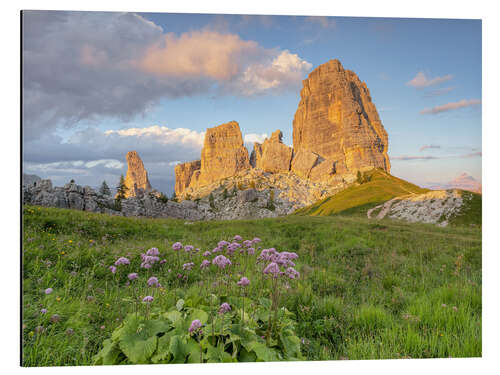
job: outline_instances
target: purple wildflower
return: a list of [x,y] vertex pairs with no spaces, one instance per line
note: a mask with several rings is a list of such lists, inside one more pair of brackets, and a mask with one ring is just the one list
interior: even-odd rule
[[151,256],[158,256],[159,254],[159,250],[156,248],[152,248],[148,250],[147,249],[146,255]]
[[128,274],[128,279],[130,280],[134,280],[138,278],[138,274],[136,273],[132,273]]
[[141,266],[141,268],[149,269],[153,266],[149,263],[142,263]]
[[211,256],[211,252],[209,251],[205,251],[202,255],[204,256],[202,257],[207,257]]
[[47,313],[48,310],[44,308],[42,308],[40,312],[43,314]]
[[210,266],[210,261],[206,259],[204,260],[203,260],[200,266],[201,270],[202,269],[206,268]]
[[153,286],[158,286],[159,281],[158,280],[156,277],[153,276],[149,278],[147,282],[148,286],[152,287]]
[[237,283],[238,286],[248,286],[250,283],[249,279],[246,277],[242,277]]
[[227,303],[222,303],[219,309],[219,314],[225,314],[227,312],[231,311],[231,308],[229,304]]
[[45,294],[47,295],[52,293],[53,291],[53,289],[52,288],[48,288],[45,290]]
[[117,269],[115,266],[112,265],[110,266],[109,267],[110,270],[113,274],[116,273]]
[[120,257],[115,263],[115,266],[123,265],[127,265],[131,263],[130,262],[128,258],[124,257]]
[[177,242],[172,245],[172,249],[175,251],[177,251],[183,248],[183,245],[179,242]]
[[225,246],[229,245],[229,242],[228,242],[224,240],[220,241],[219,240],[217,247],[219,248],[223,248]]
[[250,240],[245,240],[244,242],[243,240],[243,245],[248,248],[249,247],[251,247],[252,243],[252,241]]
[[241,241],[242,239],[243,238],[239,235],[235,235],[234,237],[234,241]]
[[143,302],[147,302],[148,303],[153,302],[154,298],[151,296],[147,296],[143,298]]
[[194,263],[192,262],[187,263],[183,264],[183,270],[191,270],[194,265]]
[[231,265],[231,261],[223,255],[218,255],[213,259],[212,263],[222,269],[229,265]]
[[160,264],[165,264],[166,263],[166,259],[162,259],[160,262]]
[[255,249],[252,247],[251,247],[247,249],[247,254],[252,255],[256,254],[255,253]]
[[286,269],[285,274],[291,279],[296,279],[300,277],[300,273],[293,268],[291,267],[290,267]]
[[195,246],[189,245],[188,245],[184,246],[184,248],[185,252],[189,252],[188,253],[192,251],[193,251],[194,247]]
[[272,274],[275,276],[280,273],[280,270],[278,264],[274,262],[272,262],[268,264],[263,271],[264,274]]
[[256,237],[251,241],[255,244],[261,242],[261,239],[257,237]]
[[197,319],[193,320],[189,328],[189,333],[191,333],[195,332],[201,328],[202,326],[201,321]]

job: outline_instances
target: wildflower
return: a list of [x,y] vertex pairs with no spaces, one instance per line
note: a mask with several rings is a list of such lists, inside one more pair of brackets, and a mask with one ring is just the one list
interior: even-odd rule
[[72,271],[70,274],[71,276],[76,277],[77,276],[77,272],[76,271]]
[[160,264],[165,264],[166,263],[166,259],[164,259],[160,261]]
[[443,303],[441,306],[441,307],[446,308],[447,306],[447,305]]
[[206,260],[203,260],[200,266],[201,270],[202,269],[209,267],[210,263],[210,261],[205,259]]
[[153,302],[154,298],[151,296],[147,296],[143,298],[143,302],[144,302],[148,303]]
[[128,279],[130,280],[134,280],[138,278],[138,274],[136,273],[132,273],[128,274]]
[[171,269],[168,269],[168,272],[171,273]]
[[190,263],[183,264],[183,270],[191,270],[194,265],[194,263],[192,262],[188,262]]
[[113,274],[116,273],[117,269],[115,266],[112,265],[110,266],[109,267],[110,270]]
[[175,251],[177,251],[181,249],[182,249],[183,245],[179,242],[177,242],[172,245],[172,249]]
[[201,328],[202,326],[201,321],[197,319],[193,320],[189,328],[189,333],[191,333],[195,332]]
[[295,279],[299,278],[300,274],[300,273],[293,268],[291,267],[290,267],[286,269],[285,274],[291,279]]
[[229,242],[228,242],[224,240],[220,241],[219,240],[217,247],[219,248],[223,248],[225,246],[229,245]]
[[204,256],[202,257],[207,257],[211,256],[211,252],[209,251],[205,251],[202,255]]
[[57,302],[60,302],[61,301],[61,297],[57,296],[56,299]]
[[263,271],[264,274],[272,274],[275,276],[280,273],[280,271],[279,266],[274,262],[272,262],[268,264]]
[[[35,333],[40,334],[45,332],[45,328],[42,326],[37,326],[34,330]],[[31,332],[30,333],[31,335]]]
[[156,248],[149,248],[151,249],[147,250],[146,255],[151,256],[158,256],[159,254],[159,250]]
[[65,252],[63,251],[62,250],[60,254],[62,255],[65,255]]
[[182,279],[182,277],[183,275],[179,273],[178,272],[177,277],[178,279]]
[[231,261],[223,255],[218,255],[213,259],[212,263],[222,269],[226,267],[227,265],[231,265]]
[[99,329],[104,330],[105,329],[105,325],[103,325],[99,327],[101,328]]
[[123,265],[127,265],[131,263],[130,262],[128,258],[124,257],[120,257],[115,263],[115,266]]
[[189,245],[188,245],[184,247],[185,252],[189,252],[188,253],[192,251],[193,251],[194,247],[195,246]]
[[255,253],[255,249],[252,247],[251,247],[247,249],[247,254],[252,255],[256,254]]
[[243,245],[248,248],[249,247],[251,247],[252,243],[252,241],[250,240],[245,240],[244,242],[243,240]]
[[261,242],[261,239],[257,237],[256,237],[251,241],[255,244]]
[[60,315],[56,314],[52,315],[50,319],[51,321],[51,322],[55,323],[59,322],[61,318]]
[[231,308],[229,304],[227,303],[222,303],[219,309],[219,314],[225,314],[227,312],[231,311]]
[[157,278],[153,276],[149,278],[147,282],[148,286],[152,287],[153,286],[158,286],[159,282]]
[[68,336],[72,336],[74,334],[74,330],[72,328],[68,328],[66,331],[66,333]]
[[455,311],[456,311],[459,309],[455,306],[454,306],[451,308]]
[[248,278],[246,277],[242,277],[237,283],[238,286],[248,286],[250,282]]
[[149,263],[142,263],[141,266],[141,268],[149,269],[153,266]]
[[241,241],[242,239],[243,238],[239,235],[235,235],[233,239],[235,240],[233,241]]
[[40,312],[43,314],[47,313],[47,309],[43,308],[42,308]]
[[45,294],[48,295],[52,293],[53,291],[53,289],[52,288],[48,288],[45,290]]
[[95,297],[93,296],[87,296],[87,301],[90,302],[94,301],[95,299]]

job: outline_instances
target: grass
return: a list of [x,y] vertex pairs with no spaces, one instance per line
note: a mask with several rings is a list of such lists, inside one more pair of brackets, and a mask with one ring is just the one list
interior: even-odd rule
[[[71,210],[25,206],[23,221],[23,366],[89,365],[104,341],[134,307],[124,301],[127,296],[124,290],[117,287],[108,268],[118,257],[130,253],[133,257],[153,246],[172,257],[171,244],[177,241],[194,245],[202,250],[212,249],[219,240],[232,238],[236,233],[245,238],[261,237],[263,247],[298,252],[297,268],[302,276],[285,294],[282,304],[294,314],[298,324],[296,334],[301,338],[303,355],[309,360],[397,358],[478,357],[482,352],[481,288],[481,229],[459,224],[446,228],[384,220],[375,223],[364,218],[349,215],[317,217],[295,215],[281,218],[238,221],[216,221],[187,223],[181,220],[126,218]],[[205,287],[194,277],[181,286],[187,293],[202,293]],[[164,270],[156,275],[168,290],[176,285]],[[254,299],[263,293],[260,286],[251,284],[247,297]],[[62,317],[59,322],[50,322],[53,313]],[[48,296],[42,292],[51,286],[55,291]],[[38,326],[44,326],[45,333],[35,333]],[[48,314],[40,314],[41,308],[48,308]],[[167,256],[168,266],[176,260]],[[176,301],[172,298],[161,309]],[[472,200],[471,211],[477,205]]]
[[294,214],[317,216],[327,216],[347,211],[351,214],[355,212],[363,211],[365,215],[367,209],[382,203],[395,197],[412,193],[424,193],[430,190],[421,188],[406,181],[393,176],[380,169],[375,169],[365,173],[371,180],[359,185],[354,185],[330,197],[326,198],[311,205],[297,210]]

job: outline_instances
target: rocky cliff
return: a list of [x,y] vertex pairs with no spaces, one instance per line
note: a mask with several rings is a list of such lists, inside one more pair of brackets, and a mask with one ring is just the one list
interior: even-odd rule
[[125,184],[127,188],[126,195],[127,198],[134,197],[152,191],[152,188],[148,179],[148,175],[143,163],[141,159],[136,151],[131,151],[126,154],[126,158],[128,167],[125,179]]
[[382,124],[371,98],[370,92],[365,83],[360,80],[354,72],[344,69],[338,60],[332,60],[321,65],[309,74],[308,78],[303,81],[303,87],[300,94],[301,99],[293,121],[293,146],[295,152],[304,151],[312,152],[325,159],[326,165],[309,177],[326,180],[333,174],[354,173],[360,169],[376,167],[381,168],[386,171],[390,171],[390,162],[387,154],[388,146],[388,136]]
[[271,137],[264,140],[263,144],[257,143],[254,144],[254,149],[251,156],[251,163],[253,167],[260,169],[266,172],[270,172],[274,173],[281,172],[285,172],[289,171],[293,153],[293,149],[282,143],[282,132],[278,130],[273,133]]

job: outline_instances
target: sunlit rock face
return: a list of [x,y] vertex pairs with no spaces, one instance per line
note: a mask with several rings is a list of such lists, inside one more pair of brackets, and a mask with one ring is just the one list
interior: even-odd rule
[[[316,154],[328,161],[328,165],[320,167],[330,175],[333,170],[335,174],[352,173],[367,167],[376,167],[390,172],[390,162],[387,154],[388,146],[388,136],[382,124],[366,84],[360,81],[358,77],[354,72],[344,69],[338,60],[333,60],[321,65],[309,74],[308,78],[303,81],[303,87],[300,94],[301,99],[293,121],[293,146],[295,152],[308,151]],[[315,178],[327,177],[319,173],[313,173]]]
[[136,196],[141,195],[147,192],[151,192],[152,188],[148,178],[147,172],[141,159],[136,151],[131,151],[126,154],[126,158],[128,166],[127,173],[125,179],[125,185],[127,188],[125,195],[127,198]]
[[269,138],[266,138],[262,144],[256,142],[254,145],[254,149],[251,158],[251,163],[255,168],[262,169],[263,171],[275,173],[278,172],[286,172],[290,170],[291,161],[293,153],[293,149],[282,142],[282,132],[278,130],[271,134],[273,135]]

